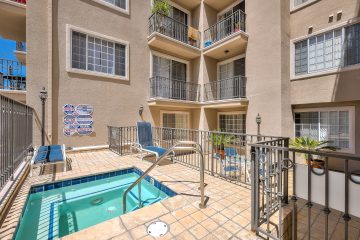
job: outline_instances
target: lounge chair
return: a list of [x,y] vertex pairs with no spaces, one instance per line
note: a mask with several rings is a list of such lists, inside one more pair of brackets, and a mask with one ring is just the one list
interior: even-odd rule
[[225,159],[220,155],[222,154],[217,153],[216,152],[215,157],[220,163],[220,176],[227,177],[225,176],[229,176],[232,174],[239,175],[240,171],[239,165],[237,163],[231,162],[226,158]]
[[225,148],[225,157],[228,163],[229,162],[231,164],[235,164],[238,166],[240,173],[243,171],[245,172],[247,180],[250,182],[251,181],[250,176],[250,169],[251,165],[250,161],[248,161],[246,156],[238,154],[237,149],[235,148]]
[[65,145],[52,145],[48,146],[41,146],[37,149],[35,149],[33,158],[31,159],[30,166],[30,175],[31,177],[33,173],[33,169],[38,166],[43,167],[49,165],[54,165],[63,164],[63,168],[65,172],[67,171],[66,164],[66,160]]
[[[137,122],[137,143],[133,144],[133,148],[137,149],[140,152],[147,152],[147,153],[155,155],[158,160],[162,155],[166,154],[167,149],[158,146],[154,144],[153,140],[151,123],[147,122]],[[173,153],[169,156],[173,156],[176,154],[174,153]]]

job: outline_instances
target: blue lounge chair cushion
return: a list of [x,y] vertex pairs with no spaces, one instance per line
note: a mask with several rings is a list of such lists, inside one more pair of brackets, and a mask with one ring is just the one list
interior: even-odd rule
[[144,148],[144,149],[149,151],[157,153],[160,157],[161,156],[167,151],[167,149],[159,147],[153,146],[147,146],[145,147]]
[[38,152],[45,152],[53,150],[62,150],[62,146],[60,145],[52,145],[48,146],[40,146]]
[[237,156],[238,154],[237,153],[237,149],[235,148],[225,148],[225,155],[228,156]]
[[47,162],[55,162],[62,161],[66,160],[63,158],[65,158],[63,154],[62,150],[51,150],[53,151],[42,152],[38,152],[36,157],[35,158],[34,163]]
[[147,122],[137,122],[138,138],[138,143],[143,147],[147,146],[151,146],[155,145],[153,143],[152,132],[151,123]]
[[226,166],[225,168],[224,166],[224,171],[228,172],[229,171],[235,171],[240,170],[235,166]]

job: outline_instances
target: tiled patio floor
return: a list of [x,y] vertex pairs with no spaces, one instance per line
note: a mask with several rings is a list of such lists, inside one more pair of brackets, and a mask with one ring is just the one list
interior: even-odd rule
[[[83,230],[63,238],[67,240],[72,239],[80,240],[123,239],[154,239],[146,234],[146,227],[154,221],[159,219],[169,224],[171,230],[166,235],[158,239],[182,239],[186,240],[197,239],[262,239],[250,231],[250,219],[251,193],[249,189],[221,179],[205,174],[205,194],[208,198],[206,209],[199,209],[198,205],[200,201],[199,190],[199,171],[190,168],[179,164],[166,164],[155,168],[155,169],[149,174],[178,193],[178,195],[154,204]],[[31,185],[95,174],[134,166],[144,171],[150,166],[151,162],[141,160],[133,155],[127,156],[119,156],[108,150],[69,153],[70,169],[65,173],[52,168],[46,168],[44,173],[39,176],[39,168],[34,172],[34,176],[27,178],[10,210],[6,219],[0,229],[0,240],[12,239],[14,233]],[[312,216],[311,239],[323,239],[324,229],[323,206],[315,205],[311,210]],[[340,212],[332,210],[329,219],[329,234],[331,239],[343,239],[344,223]],[[307,214],[308,210],[303,200],[298,200],[298,239],[307,239]],[[360,219],[353,217],[349,227],[350,231],[349,239],[360,239]]]
[[[93,239],[154,239],[147,235],[146,228],[152,222],[159,219],[169,224],[171,231],[159,239],[184,239],[188,240],[195,239],[259,239],[250,230],[250,190],[212,176],[205,174],[205,195],[209,198],[205,209],[200,209],[198,205],[200,201],[199,190],[199,171],[187,167],[180,164],[170,164],[157,167],[149,174],[178,193],[178,195],[130,213],[99,224],[63,238],[80,240]],[[16,227],[29,190],[31,185],[71,178],[135,166],[144,171],[150,166],[150,162],[140,160],[133,155],[129,156],[119,156],[107,150],[72,153],[67,155],[71,160],[71,169],[67,172],[57,172],[51,168],[47,168],[43,174],[39,176],[39,170],[34,171],[34,177],[28,177],[13,205],[9,213],[9,217],[0,230],[0,239],[11,239]]]

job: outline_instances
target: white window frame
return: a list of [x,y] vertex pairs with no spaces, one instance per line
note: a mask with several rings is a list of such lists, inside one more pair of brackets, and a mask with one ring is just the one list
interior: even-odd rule
[[[66,27],[66,71],[79,74],[91,75],[93,76],[109,78],[129,81],[129,42],[119,39],[105,35],[82,28],[67,24]],[[113,74],[108,74],[99,72],[80,69],[72,68],[72,33],[73,31],[85,34],[89,37],[89,35],[93,37],[102,39],[113,42],[118,43],[125,46],[125,76],[121,76]],[[88,62],[87,55],[87,50],[86,53],[86,68],[87,66],[87,60]],[[86,43],[87,45],[87,40]]]
[[333,107],[313,108],[293,109],[294,125],[294,129],[293,127],[294,132],[293,136],[295,139],[296,135],[296,134],[295,113],[308,112],[318,112],[339,111],[348,111],[349,113],[349,148],[347,149],[340,149],[336,151],[340,152],[349,153],[355,154],[355,139],[356,134],[355,131],[355,106],[346,106],[342,107]]
[[[345,28],[355,24],[360,23],[360,17],[359,17],[349,22],[348,21],[340,23],[331,27],[320,30],[312,33],[313,34],[306,35],[290,40],[290,80],[296,80],[309,78],[327,75],[330,75],[336,73],[349,71],[356,70],[360,69],[360,64],[356,64],[352,65],[344,66],[343,58],[341,59],[340,66],[322,70],[320,71],[310,73],[306,73],[298,75],[295,74],[295,45],[296,43],[316,36],[320,34],[323,34],[327,32],[336,30],[341,29],[342,33],[342,46],[344,46],[345,34]],[[342,57],[344,53],[344,49],[342,49]],[[308,53],[308,59],[309,55]],[[309,59],[308,60],[309,65]]]
[[242,55],[238,55],[228,59],[218,62],[217,63],[217,80],[220,80],[220,66],[223,65],[233,62],[239,59],[246,58],[246,54],[240,54]]
[[188,125],[186,129],[191,129],[190,114],[190,112],[182,111],[175,111],[161,110],[160,113],[160,126],[163,127],[164,127],[163,124],[163,116],[164,112],[166,114],[181,114],[186,115],[187,121],[188,121]]
[[[228,112],[217,112],[217,128],[220,132],[221,131],[220,128],[220,115],[232,115],[241,114],[246,116],[246,111],[230,111]],[[245,125],[245,132],[246,130],[246,123]]]
[[290,13],[297,11],[306,7],[307,6],[319,1],[322,1],[320,0],[308,0],[308,1],[303,3],[296,6],[295,7],[294,1],[296,0],[290,0]]
[[106,2],[103,0],[91,0],[97,3],[110,8],[125,14],[128,15],[130,15],[130,11],[129,0],[126,0],[126,9],[121,8],[110,3]]
[[186,60],[182,59],[169,55],[152,50],[151,49],[150,60],[150,71],[149,76],[150,78],[154,77],[153,74],[153,56],[155,56],[167,59],[176,61],[182,63],[186,64],[186,82],[190,82],[190,62]]

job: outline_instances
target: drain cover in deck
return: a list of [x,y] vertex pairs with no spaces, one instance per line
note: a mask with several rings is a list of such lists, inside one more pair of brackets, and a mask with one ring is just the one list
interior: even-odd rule
[[157,221],[150,224],[147,229],[148,234],[154,237],[157,237],[165,235],[169,230],[169,228],[167,224],[163,222],[159,221]]

